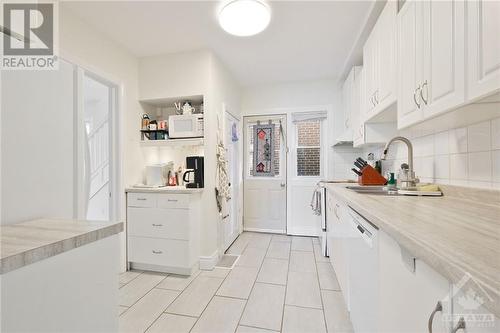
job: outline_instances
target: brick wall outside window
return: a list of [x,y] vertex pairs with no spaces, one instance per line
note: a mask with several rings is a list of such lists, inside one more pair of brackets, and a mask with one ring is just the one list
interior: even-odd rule
[[296,124],[297,130],[297,148],[296,152],[297,176],[320,176],[321,172],[321,151],[320,147],[321,141],[321,125],[320,121],[304,121]]

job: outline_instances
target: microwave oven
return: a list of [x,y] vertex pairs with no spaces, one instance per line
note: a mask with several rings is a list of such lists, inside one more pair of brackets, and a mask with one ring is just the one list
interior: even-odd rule
[[204,136],[204,121],[203,114],[192,114],[188,115],[174,115],[168,117],[169,138],[196,138]]

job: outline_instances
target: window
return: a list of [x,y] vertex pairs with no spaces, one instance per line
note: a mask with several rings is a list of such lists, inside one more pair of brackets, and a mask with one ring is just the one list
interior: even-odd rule
[[319,177],[321,174],[321,120],[306,120],[304,121],[299,121],[295,123],[296,129],[296,170],[297,176],[312,176]]

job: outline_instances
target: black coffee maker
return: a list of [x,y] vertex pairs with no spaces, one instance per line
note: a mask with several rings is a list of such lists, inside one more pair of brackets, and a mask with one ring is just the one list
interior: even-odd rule
[[[185,183],[186,188],[204,188],[204,156],[187,156],[186,159],[186,170],[183,176],[183,180]],[[193,177],[189,177],[192,172]],[[192,178],[191,180],[188,178]]]

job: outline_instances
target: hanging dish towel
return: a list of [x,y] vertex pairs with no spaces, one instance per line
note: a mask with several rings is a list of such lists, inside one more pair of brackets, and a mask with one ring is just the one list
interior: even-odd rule
[[225,153],[225,146],[220,141],[217,147],[217,184],[216,191],[217,201],[219,212],[224,220],[228,215],[228,207],[227,202],[231,199],[230,194],[230,189],[228,171],[228,164]]
[[312,196],[311,203],[310,205],[312,209],[314,214],[320,216],[321,214],[321,198],[322,194],[321,187],[317,186],[314,191]]

